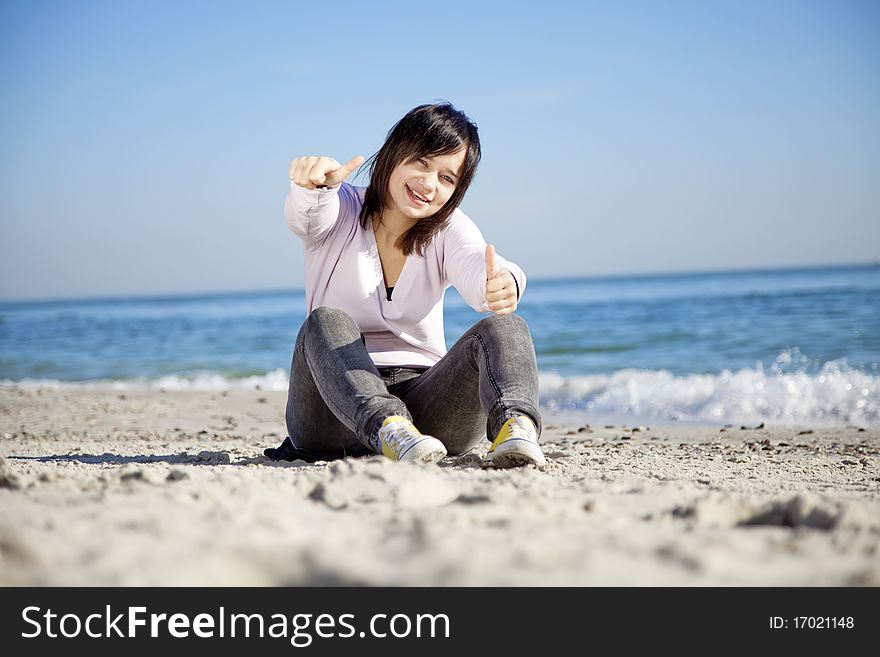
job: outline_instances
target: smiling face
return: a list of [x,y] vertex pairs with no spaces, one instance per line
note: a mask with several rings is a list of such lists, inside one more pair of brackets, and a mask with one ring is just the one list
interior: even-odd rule
[[403,220],[414,223],[421,219],[434,215],[444,206],[455,190],[465,157],[465,148],[449,154],[426,157],[418,157],[411,161],[402,162],[395,167],[390,176],[388,188],[388,210]]

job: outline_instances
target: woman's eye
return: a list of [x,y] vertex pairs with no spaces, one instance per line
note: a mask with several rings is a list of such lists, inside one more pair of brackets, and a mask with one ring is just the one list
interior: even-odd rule
[[[417,158],[417,162],[426,168],[429,168],[429,164],[426,159],[422,158]],[[454,184],[454,180],[450,176],[442,175],[440,177],[450,184]]]

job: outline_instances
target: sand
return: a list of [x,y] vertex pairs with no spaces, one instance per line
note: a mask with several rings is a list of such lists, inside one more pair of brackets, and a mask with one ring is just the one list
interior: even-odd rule
[[611,427],[556,424],[547,416],[543,440],[548,466],[501,471],[479,469],[481,450],[429,466],[399,464],[379,456],[315,464],[270,462],[260,453],[284,439],[284,393],[255,390],[207,391],[128,391],[0,387],[0,584],[5,585],[682,585],[818,586],[880,585],[880,429],[852,427]]

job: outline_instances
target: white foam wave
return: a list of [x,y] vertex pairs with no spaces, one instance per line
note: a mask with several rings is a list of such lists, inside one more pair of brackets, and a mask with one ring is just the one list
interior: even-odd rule
[[150,379],[144,377],[121,380],[98,380],[83,382],[62,381],[51,379],[25,379],[20,381],[0,380],[0,386],[29,389],[50,388],[54,389],[121,390],[149,390],[153,389],[176,390],[219,390],[242,389],[284,390],[288,388],[289,373],[281,368],[264,374],[238,378],[230,377],[214,372],[199,372],[186,375],[171,375]]
[[564,377],[550,373],[540,374],[541,403],[551,410],[576,413],[588,417],[631,418],[633,422],[661,422],[678,421],[713,424],[767,422],[778,424],[805,424],[836,425],[843,424],[880,425],[880,378],[848,367],[844,361],[827,362],[818,373],[765,371],[761,365],[736,371],[725,370],[718,374],[693,374],[677,376],[667,371],[623,370],[607,375]]
[[[762,366],[712,374],[675,375],[665,370],[656,371],[627,369],[608,374],[566,377],[553,373],[539,373],[541,406],[550,411],[575,417],[586,422],[597,422],[603,418],[623,419],[632,423],[665,423],[674,421],[710,424],[771,422],[777,424],[880,426],[880,377],[850,368],[842,361],[827,362],[817,374],[804,371],[784,372],[774,365],[768,373]],[[253,389],[285,391],[288,385],[288,371],[278,369],[262,375],[232,378],[213,372],[166,376],[154,379],[109,380],[85,382],[68,382],[53,380],[0,381],[0,386],[25,388],[102,389],[122,390],[133,389],[200,390]]]

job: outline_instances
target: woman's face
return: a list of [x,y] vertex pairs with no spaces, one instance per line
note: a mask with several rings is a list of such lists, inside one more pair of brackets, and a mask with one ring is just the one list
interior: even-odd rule
[[417,221],[434,215],[443,207],[453,193],[459,180],[459,174],[465,158],[465,149],[463,148],[450,154],[427,157],[419,157],[412,161],[399,163],[390,176],[388,192],[391,210],[401,213],[404,218]]

